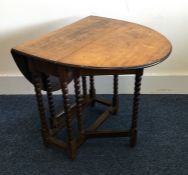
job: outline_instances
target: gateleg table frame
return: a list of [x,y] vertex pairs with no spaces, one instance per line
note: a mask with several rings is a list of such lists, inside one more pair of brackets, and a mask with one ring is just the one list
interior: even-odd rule
[[[37,100],[40,117],[41,125],[41,130],[43,141],[45,145],[53,144],[65,149],[68,151],[69,156],[72,160],[76,158],[77,152],[78,147],[85,142],[88,138],[115,137],[130,137],[130,146],[134,147],[136,143],[137,131],[137,119],[139,103],[139,97],[140,93],[141,81],[143,73],[143,69],[125,70],[96,70],[68,68],[62,66],[58,66],[40,61],[36,60],[29,60],[29,67],[32,73],[33,79]],[[123,75],[126,74],[135,74],[135,82],[133,104],[131,120],[131,126],[129,129],[121,130],[97,130],[98,127],[108,118],[110,113],[117,114],[119,106],[118,95],[118,75]],[[98,75],[113,75],[113,97],[111,102],[101,99],[95,95],[94,80],[94,76]],[[100,115],[92,125],[87,128],[84,128],[83,123],[83,119],[82,112],[85,107],[90,104],[93,106],[95,102],[101,103],[109,107]],[[55,114],[52,91],[51,92],[50,82],[48,79],[48,75],[53,75],[58,77],[61,85],[64,108],[63,112],[59,114]],[[44,78],[47,91],[48,101],[50,116],[50,127],[48,126],[48,122],[46,117],[45,112],[39,80],[41,75],[46,78]],[[74,87],[75,91],[76,103],[71,106],[69,101],[68,80],[66,79],[67,75],[70,71],[73,73]],[[72,123],[73,115],[76,112],[78,128],[78,138],[73,138]],[[57,132],[63,128],[66,127],[67,131],[67,142],[61,140],[56,137]],[[90,82],[90,87],[89,94],[87,94],[86,80],[86,76],[89,76]],[[81,94],[80,76],[81,78],[82,76],[83,94]]]

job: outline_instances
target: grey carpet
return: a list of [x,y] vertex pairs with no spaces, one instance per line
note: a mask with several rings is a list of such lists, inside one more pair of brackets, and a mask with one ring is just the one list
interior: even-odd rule
[[[39,128],[40,127],[36,105],[34,96],[0,96],[0,174],[5,175],[94,175],[188,175],[188,96],[184,95],[142,95],[140,109],[138,125],[138,141],[135,148],[129,148],[129,138],[114,138],[96,139],[88,140],[79,150],[76,161],[70,161],[64,151],[56,147],[45,148],[42,144]],[[102,128],[121,128],[128,127],[130,123],[130,119],[132,99],[132,95],[120,95],[120,111],[118,116],[111,116]],[[94,110],[89,108],[85,113],[86,117],[86,125],[105,109],[102,105],[97,105]],[[55,101],[60,107],[61,101],[61,96],[56,96]],[[103,97],[111,98],[110,94]]]

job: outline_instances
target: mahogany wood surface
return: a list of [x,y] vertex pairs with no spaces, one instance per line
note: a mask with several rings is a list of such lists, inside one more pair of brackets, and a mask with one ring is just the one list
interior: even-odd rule
[[13,49],[21,53],[40,59],[67,66],[76,67],[100,69],[130,69],[147,67],[158,63],[164,60],[171,52],[171,44],[163,35],[147,27],[137,24],[124,21],[101,17],[93,16],[89,16],[79,21],[64,27],[58,30],[41,37],[17,46]]

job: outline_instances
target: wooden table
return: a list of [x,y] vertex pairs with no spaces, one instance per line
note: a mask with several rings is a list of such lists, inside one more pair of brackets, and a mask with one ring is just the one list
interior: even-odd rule
[[[136,144],[137,129],[137,120],[141,82],[144,68],[158,64],[167,58],[171,51],[171,44],[166,38],[159,33],[151,29],[141,25],[124,21],[94,16],[89,16],[77,22],[41,37],[17,46],[11,50],[11,52],[18,66],[27,79],[34,84],[40,116],[42,137],[45,145],[54,144],[67,150],[71,159],[75,158],[78,147],[88,138],[103,137],[109,137],[126,136],[130,137],[130,145],[133,146]],[[118,113],[118,74],[135,74],[135,82],[132,117],[132,122],[130,128],[126,130],[122,130],[98,131],[97,128],[106,120],[110,113]],[[113,90],[113,98],[111,102],[100,99],[95,96],[94,79],[96,75],[114,75]],[[108,106],[107,110],[87,129],[83,124],[82,110],[90,104],[94,105],[95,101]],[[64,110],[60,113],[56,114],[54,109],[52,91],[62,88],[63,96]],[[70,105],[69,99],[68,84],[74,78],[74,86],[75,90],[76,104]],[[41,89],[47,91],[50,116],[50,123],[46,118]],[[78,134],[78,138],[73,138],[72,122],[74,119],[73,114],[77,112]],[[58,138],[57,134],[64,126],[67,130],[67,143]],[[87,89],[86,76],[89,76],[90,82],[90,90],[88,95]],[[82,76],[83,94],[81,94],[80,81],[80,76]],[[55,80],[55,82],[50,80]]]

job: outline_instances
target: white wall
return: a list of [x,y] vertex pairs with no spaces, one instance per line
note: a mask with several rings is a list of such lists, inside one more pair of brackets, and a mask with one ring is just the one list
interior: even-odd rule
[[[144,74],[150,77],[154,76],[153,82],[155,81],[155,77],[169,76],[174,78],[174,84],[168,86],[168,78],[165,85],[156,79],[158,86],[153,90],[145,88],[143,90],[144,93],[154,93],[163,88],[163,84],[170,91],[161,91],[161,93],[188,93],[188,83],[184,84],[185,88],[182,92],[182,87],[181,82],[177,83],[177,78],[181,77],[178,81],[183,77],[183,84],[188,75],[188,61],[187,57],[188,53],[188,33],[187,35],[188,27],[188,0],[116,0],[31,0],[33,1],[25,0],[0,0],[0,89],[0,93],[9,93],[13,92],[12,85],[17,83],[16,77],[21,75],[14,62],[10,54],[10,49],[16,45],[27,40],[41,35],[75,21],[83,17],[90,15],[96,15],[121,19],[138,23],[148,26],[164,34],[172,43],[173,47],[173,51],[170,57],[164,62],[152,68],[148,68]],[[17,89],[27,86],[25,81],[21,81],[25,84],[17,84]],[[14,80],[10,82],[10,76]],[[14,90],[15,94],[17,91],[15,88]]]

